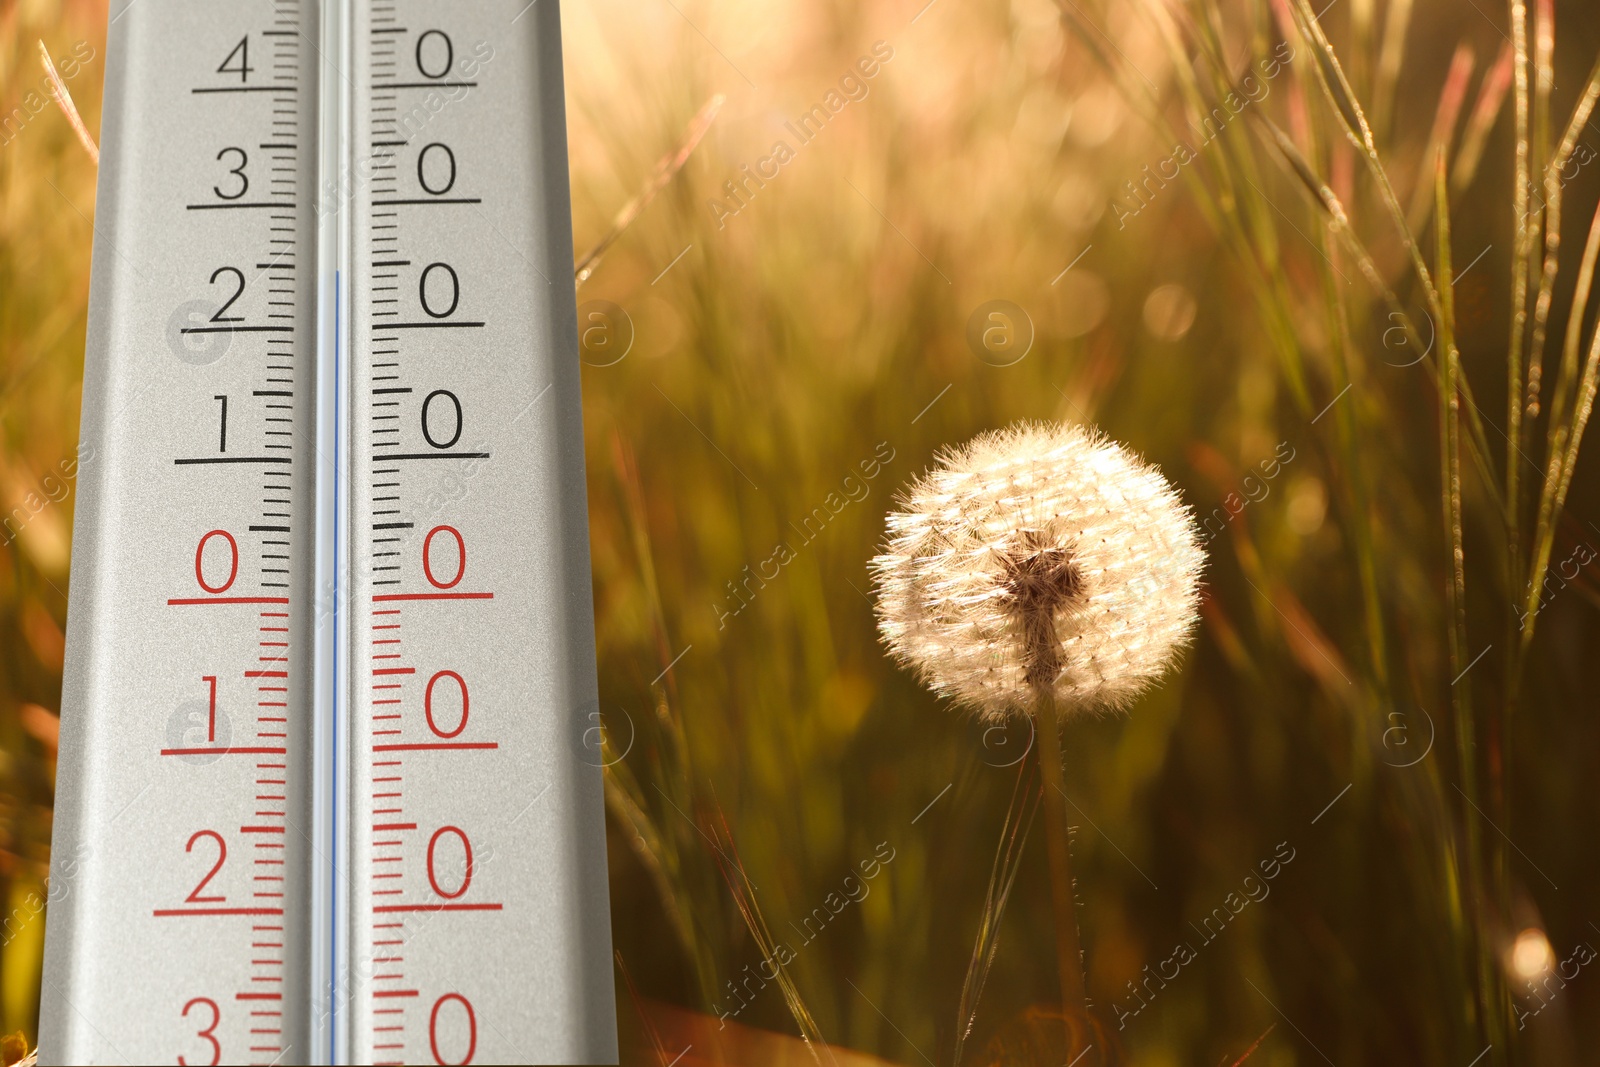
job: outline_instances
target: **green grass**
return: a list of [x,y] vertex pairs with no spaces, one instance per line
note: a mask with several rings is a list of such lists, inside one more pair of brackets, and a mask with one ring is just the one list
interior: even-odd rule
[[[1574,701],[1594,598],[1579,581],[1533,613],[1547,568],[1592,537],[1578,508],[1559,521],[1585,406],[1581,320],[1555,374],[1539,376],[1550,329],[1568,332],[1573,257],[1544,239],[1562,227],[1558,195],[1592,204],[1593,181],[1569,162],[1586,129],[1563,112],[1586,97],[1582,44],[1562,51],[1537,12],[1523,35],[1431,5],[1347,6],[1319,24],[1307,4],[1061,5],[1047,20],[1037,8],[933,9],[913,28],[855,123],[758,194],[724,232],[696,211],[761,138],[759,101],[804,98],[804,75],[752,92],[686,31],[687,65],[731,101],[674,199],[646,214],[591,289],[671,330],[640,329],[640,359],[587,375],[592,438],[624,440],[644,457],[623,478],[592,468],[608,701],[670,726],[670,763],[636,747],[612,785],[666,838],[674,870],[706,852],[691,819],[725,812],[768,924],[805,911],[875,836],[908,842],[888,884],[896,898],[823,953],[803,953],[791,973],[824,1036],[906,1060],[951,1056],[960,984],[994,951],[968,1052],[1052,997],[1050,907],[1039,846],[1024,855],[1003,916],[984,888],[1014,777],[984,764],[981,738],[883,663],[873,642],[863,569],[888,502],[873,495],[722,631],[705,609],[878,437],[894,443],[902,481],[940,445],[1021,416],[1094,421],[1164,465],[1206,515],[1282,442],[1296,457],[1214,540],[1206,628],[1182,676],[1122,721],[1071,729],[1069,781],[1080,782],[1079,891],[1093,997],[1113,1021],[1141,1002],[1129,988],[1283,840],[1296,852],[1265,906],[1246,911],[1133,1016],[1122,1036],[1139,1063],[1237,1057],[1272,1022],[1287,1017],[1256,1058],[1468,1062],[1493,1041],[1487,1063],[1559,1055],[1591,997],[1576,979],[1530,1034],[1515,1023],[1540,1003],[1505,967],[1511,936],[1527,925],[1545,929],[1559,959],[1592,935],[1579,902],[1593,868],[1573,846],[1589,806],[1575,800],[1585,758],[1558,737],[1589,736]],[[691,107],[649,87],[680,84],[677,53],[620,106],[610,85],[574,92],[582,120],[633,146],[644,128],[663,152]],[[724,980],[760,954],[725,894],[706,894],[703,881],[669,890]],[[990,368],[965,351],[963,315],[991,296],[1021,303],[1039,334],[1033,353],[1015,367]],[[865,19],[817,16],[834,48],[805,56],[814,81],[913,13],[879,6]],[[1141,315],[1144,296],[1164,281],[1185,285],[1200,308],[1193,328],[1176,341],[1152,336]],[[864,686],[866,707],[829,738],[841,677]],[[618,923],[621,952],[655,960],[649,919]],[[749,1008],[765,1026],[792,1028],[784,998],[770,993]],[[607,196],[578,169],[579,231]],[[1066,207],[1081,186],[1112,205],[1090,224]],[[1514,37],[1511,92],[1500,95],[1499,29]],[[664,294],[652,270],[694,241]],[[1109,140],[1089,129],[1111,106],[1124,114]],[[909,820],[948,783],[942,815]],[[1231,90],[1251,100],[1206,126]],[[1065,290],[1050,280],[1089,245]],[[1157,163],[1190,146],[1174,181]],[[652,574],[649,612],[627,598]],[[1085,333],[1083,303],[1109,304]],[[1477,61],[1448,73],[1458,43]],[[649,794],[674,781],[676,809]],[[649,682],[686,645],[666,684]],[[730,62],[772,56],[754,44]]]

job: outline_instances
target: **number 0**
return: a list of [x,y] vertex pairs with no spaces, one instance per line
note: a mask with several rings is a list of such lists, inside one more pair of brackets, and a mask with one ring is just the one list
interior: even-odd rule
[[[448,525],[435,526],[426,536],[422,552],[424,573],[430,584],[439,589],[450,589],[459,583],[464,575],[465,565],[465,555],[464,540],[458,530]],[[432,569],[430,555],[431,545],[435,537],[442,533],[454,539],[458,554],[458,561],[456,573],[449,581],[443,581],[436,578]]]
[[[421,414],[421,427],[424,438],[431,447],[438,449],[446,449],[452,447],[459,441],[463,427],[463,415],[460,401],[454,393],[448,390],[439,389],[429,393],[423,402]],[[454,428],[447,440],[436,440],[431,432],[429,416],[431,407],[434,401],[440,398],[446,399],[454,410]]]
[[[415,52],[416,65],[421,74],[430,79],[442,79],[448,74],[453,63],[453,45],[449,36],[441,31],[435,29],[426,31],[418,37]],[[428,65],[424,60],[424,50],[429,40],[434,38],[441,41],[444,49],[443,64],[436,70],[430,70]]]
[[[427,875],[431,887],[439,897],[449,900],[457,899],[464,895],[470,886],[473,874],[473,855],[470,842],[465,832],[454,826],[444,826],[434,833],[430,839],[427,850]],[[459,839],[464,855],[464,871],[460,885],[453,891],[446,891],[441,885],[435,870],[435,852],[441,837],[450,833]]]
[[[217,529],[207,532],[200,540],[197,547],[194,564],[197,581],[204,591],[211,594],[220,594],[230,588],[236,577],[239,560],[237,542],[231,534],[224,530]],[[207,582],[203,568],[204,556],[207,543],[214,537],[222,537],[228,546],[230,560],[228,576],[220,585],[213,586]]]
[[[469,698],[467,685],[461,675],[452,670],[441,670],[430,677],[425,690],[425,717],[430,730],[437,736],[444,739],[451,739],[460,735],[466,727],[469,709]],[[454,729],[448,732],[440,729],[434,718],[433,701],[435,685],[443,678],[452,678],[461,693],[461,711],[460,718]]]
[[[442,195],[450,191],[456,179],[456,161],[452,151],[446,144],[435,142],[427,145],[419,152],[417,162],[417,175],[419,184],[424,191],[435,196]],[[448,174],[440,187],[433,187],[428,180],[426,163],[430,153],[436,150],[441,150],[448,165]]]
[[[450,316],[456,309],[459,302],[460,292],[459,278],[453,268],[442,262],[430,263],[422,272],[419,281],[419,298],[423,311],[432,318],[444,318]],[[428,280],[433,271],[442,269],[448,276],[451,293],[447,307],[441,311],[435,311],[428,299]]]
[[[476,1043],[476,1022],[473,1008],[468,998],[456,993],[451,993],[440,997],[434,1004],[430,1015],[429,1030],[430,1049],[435,1063],[440,1065],[449,1064],[461,1065],[470,1064],[475,1053]],[[458,1002],[465,1011],[468,1031],[468,1039],[466,1053],[462,1059],[453,1061],[444,1059],[439,1049],[438,1034],[438,1025],[441,1009],[450,1001]]]

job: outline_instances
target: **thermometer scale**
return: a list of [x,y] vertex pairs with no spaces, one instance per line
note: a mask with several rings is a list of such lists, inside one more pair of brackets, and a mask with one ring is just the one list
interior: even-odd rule
[[616,1057],[599,752],[591,725],[596,698],[557,4],[434,0],[240,0],[225,4],[132,0],[112,4],[82,426],[96,460],[83,466],[76,524],[40,1041],[42,1062],[321,1063],[595,1062]]

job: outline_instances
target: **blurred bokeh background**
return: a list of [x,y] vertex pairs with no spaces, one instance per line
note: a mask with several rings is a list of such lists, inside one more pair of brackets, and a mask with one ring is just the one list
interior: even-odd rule
[[[988,895],[1008,811],[1038,788],[1027,723],[987,731],[933,698],[887,660],[876,637],[867,570],[895,492],[944,446],[1022,418],[1094,423],[1162,467],[1205,524],[1209,561],[1203,624],[1178,673],[1124,716],[1072,721],[1064,739],[1089,993],[1104,1026],[1137,1064],[1600,1063],[1600,861],[1600,714],[1592,670],[1600,650],[1600,487],[1592,460],[1578,461],[1560,516],[1539,517],[1553,434],[1587,411],[1580,378],[1560,368],[1570,319],[1581,372],[1591,336],[1579,264],[1599,191],[1600,124],[1578,121],[1565,156],[1556,151],[1600,49],[1600,19],[1586,0],[1512,5],[1490,0],[997,0],[568,0],[563,5],[577,252],[607,243],[578,285],[600,681],[612,752],[607,788],[619,1008],[628,1062],[667,1064],[686,1041],[731,1063],[811,1060],[771,1035],[806,1035],[898,1063],[952,1063],[981,929],[996,938],[962,1063],[1060,1063],[1052,909],[1038,820],[1002,912]],[[103,1],[0,0],[0,835],[0,1026],[35,1033],[59,693],[96,169],[49,96],[37,48],[79,60],[67,84],[92,132],[98,125],[106,16]],[[1536,308],[1552,193],[1562,200],[1539,406],[1507,402],[1518,278]],[[1440,398],[1452,337],[1460,350],[1460,539],[1448,532]],[[1440,283],[1435,159],[1444,156],[1454,281]],[[1457,621],[1448,594],[1458,549],[1465,599]],[[787,981],[756,979],[776,953]],[[1507,457],[1523,483],[1507,502]]]

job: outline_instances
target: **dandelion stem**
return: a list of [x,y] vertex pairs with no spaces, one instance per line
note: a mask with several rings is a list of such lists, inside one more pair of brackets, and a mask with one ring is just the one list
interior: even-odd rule
[[1085,1006],[1085,983],[1071,868],[1069,833],[1059,732],[1061,718],[1052,688],[1037,684],[1034,688],[1036,731],[1039,742],[1039,759],[1045,790],[1046,835],[1056,932],[1056,945],[1064,1014],[1069,1020],[1082,1013]]
[[1042,778],[1044,783],[1048,857],[1050,865],[1058,960],[1065,1020],[1081,1017],[1085,1007],[1085,986],[1070,864],[1070,846],[1060,743],[1061,711],[1055,695],[1055,682],[1061,671],[1061,650],[1056,628],[1056,613],[1081,594],[1083,577],[1071,553],[1037,529],[1023,530],[1005,563],[1005,583],[1011,611],[1020,629],[1025,680],[1033,698]]

